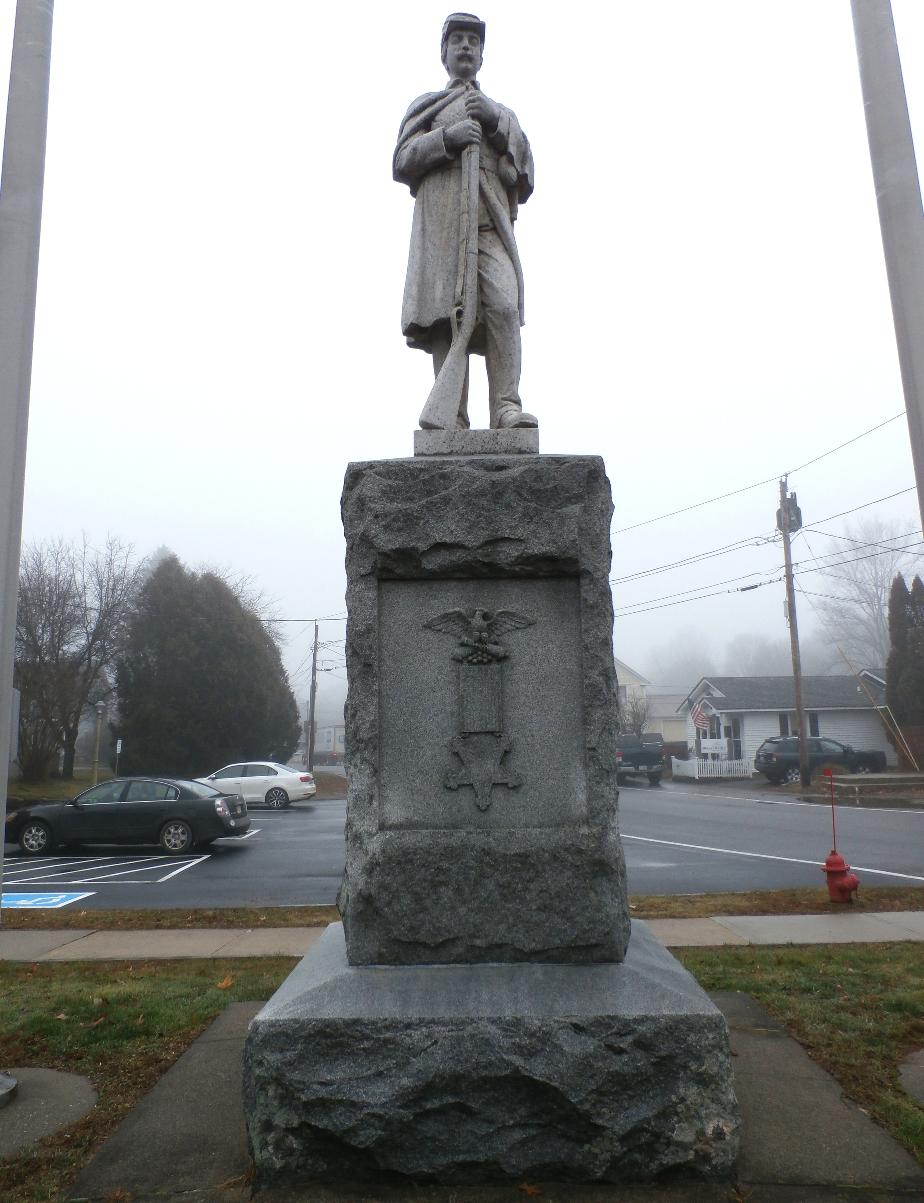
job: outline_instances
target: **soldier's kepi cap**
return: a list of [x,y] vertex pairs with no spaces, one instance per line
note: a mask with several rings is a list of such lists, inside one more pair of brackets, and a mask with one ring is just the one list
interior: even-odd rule
[[474,31],[478,34],[483,50],[485,38],[485,23],[472,13],[456,12],[449,15],[444,22],[441,39],[441,55],[445,52],[446,45],[451,31],[462,29]]

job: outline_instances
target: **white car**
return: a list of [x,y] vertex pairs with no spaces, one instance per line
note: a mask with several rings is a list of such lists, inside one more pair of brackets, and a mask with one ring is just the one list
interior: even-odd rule
[[241,763],[225,766],[207,777],[196,779],[205,784],[212,785],[226,793],[236,793],[242,795],[248,804],[263,803],[273,808],[285,807],[294,801],[304,800],[313,797],[317,788],[312,773],[305,771],[300,771],[278,763],[269,761]]

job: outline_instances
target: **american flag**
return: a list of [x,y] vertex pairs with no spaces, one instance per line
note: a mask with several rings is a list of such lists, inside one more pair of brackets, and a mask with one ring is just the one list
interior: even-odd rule
[[695,728],[702,731],[708,731],[710,727],[710,722],[701,700],[698,700],[691,709],[691,717]]

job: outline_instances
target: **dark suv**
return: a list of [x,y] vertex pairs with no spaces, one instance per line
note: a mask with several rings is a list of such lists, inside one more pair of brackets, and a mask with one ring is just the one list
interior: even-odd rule
[[[857,751],[850,746],[829,738],[812,738],[807,739],[808,762],[810,771],[826,764],[842,766],[850,773],[881,772],[886,768],[885,754],[880,751]],[[755,769],[766,776],[771,783],[792,783],[800,780],[799,752],[799,742],[796,736],[786,737],[781,736],[767,739],[759,746],[755,760]]]

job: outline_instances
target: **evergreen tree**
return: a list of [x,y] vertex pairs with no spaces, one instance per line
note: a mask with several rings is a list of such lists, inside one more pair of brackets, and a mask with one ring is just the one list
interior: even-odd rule
[[229,762],[262,759],[287,761],[299,738],[299,715],[277,647],[261,619],[247,607],[228,584],[212,573],[191,573],[172,555],[163,559],[144,585],[129,627],[125,653],[118,666],[117,683],[120,713],[119,734],[124,741],[121,766],[126,774],[155,772],[199,777]]
[[886,671],[886,700],[896,721],[920,761],[924,734],[924,584],[916,575],[910,591],[900,574],[893,583],[889,601],[889,622],[890,648]]

